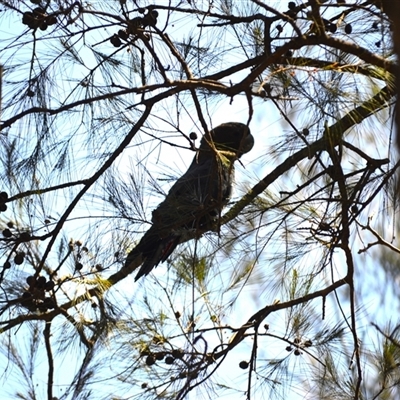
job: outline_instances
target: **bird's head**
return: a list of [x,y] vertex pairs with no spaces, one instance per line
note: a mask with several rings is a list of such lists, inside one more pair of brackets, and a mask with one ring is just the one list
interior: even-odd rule
[[244,124],[236,122],[228,122],[218,126],[209,132],[202,138],[199,149],[201,154],[201,150],[209,150],[214,148],[219,151],[223,151],[229,153],[233,153],[235,159],[239,158],[244,154],[248,152],[253,148],[254,142],[254,138],[251,134],[249,128]]

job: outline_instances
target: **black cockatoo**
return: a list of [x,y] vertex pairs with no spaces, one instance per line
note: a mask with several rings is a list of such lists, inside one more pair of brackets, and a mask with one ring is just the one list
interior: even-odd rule
[[152,226],[145,234],[137,246],[128,255],[124,266],[132,271],[142,265],[134,280],[137,280],[148,273],[161,262],[164,262],[179,244],[195,238],[199,238],[204,233],[213,228],[218,221],[223,207],[227,204],[231,194],[234,175],[234,162],[251,150],[254,144],[254,139],[246,125],[235,122],[229,122],[218,126],[205,135],[202,139],[197,153],[187,171],[171,188],[165,199],[152,213]]

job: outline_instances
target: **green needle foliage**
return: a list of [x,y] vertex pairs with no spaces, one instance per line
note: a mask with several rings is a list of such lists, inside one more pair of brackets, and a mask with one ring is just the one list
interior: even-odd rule
[[[366,0],[272,2],[256,0],[179,1],[101,0],[91,2],[50,0],[0,1],[0,350],[2,399],[178,399],[191,398],[357,400],[394,400],[400,397],[399,239],[399,165],[396,126],[400,9],[396,2]],[[192,240],[179,245],[166,261],[136,283],[134,271],[123,267],[127,256],[151,225],[153,211],[195,157],[201,157],[200,139],[219,124],[232,121],[248,124],[256,145],[236,163],[236,181],[230,201],[209,231],[191,232]],[[233,155],[209,146],[221,160]]]

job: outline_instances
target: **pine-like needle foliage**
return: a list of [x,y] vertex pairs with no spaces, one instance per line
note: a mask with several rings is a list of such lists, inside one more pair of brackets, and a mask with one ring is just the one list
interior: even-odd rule
[[[182,1],[102,0],[91,2],[50,0],[10,1],[0,1],[0,310],[2,399],[171,399],[198,398],[391,400],[399,398],[399,325],[398,160],[395,131],[397,60],[399,24],[387,1],[291,1],[287,3],[254,0]],[[135,283],[132,271],[123,267],[127,256],[158,216],[152,213],[193,159],[201,158],[200,144],[214,127],[226,122],[239,122],[250,127],[256,146],[237,162],[233,196],[207,229],[196,231],[147,277]],[[223,161],[229,154],[209,143],[213,156]]]

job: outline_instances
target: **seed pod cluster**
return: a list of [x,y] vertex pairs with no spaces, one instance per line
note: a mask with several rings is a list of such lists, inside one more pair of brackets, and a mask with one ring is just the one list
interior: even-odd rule
[[13,222],[9,221],[6,228],[2,229],[1,233],[4,238],[8,239],[12,239],[13,241],[21,243],[22,242],[27,242],[31,240],[32,236],[28,230],[24,230],[22,231],[13,229],[15,228]]
[[22,304],[31,311],[39,310],[43,312],[55,308],[55,304],[52,298],[46,296],[47,292],[54,290],[55,285],[54,281],[48,280],[42,276],[28,276],[26,280],[28,287],[22,294],[22,299],[21,304]]
[[337,24],[331,22],[327,20],[324,20],[324,24],[325,30],[331,33],[335,33],[337,30]]
[[297,14],[300,8],[301,7],[297,7],[295,2],[294,1],[290,1],[289,3],[288,1],[288,11],[285,12],[285,14],[289,17],[293,19],[295,19],[297,18]]
[[311,340],[307,339],[308,340],[303,340],[297,337],[292,341],[295,347],[295,349],[292,345],[288,345],[285,349],[287,350],[285,351],[291,352],[294,350],[293,354],[297,356],[301,355],[302,353],[301,349],[307,348],[313,346],[313,344]]
[[[145,29],[147,27],[152,26],[156,26],[158,14],[157,10],[149,10],[147,14],[142,17],[136,17],[128,22],[128,28],[124,30],[122,29],[118,31],[118,33],[113,35],[110,39],[110,43],[115,47],[119,47],[123,44],[121,40],[127,41],[130,35],[135,35],[141,30]],[[140,10],[143,14],[146,11],[143,9]]]
[[57,23],[57,17],[54,15],[48,15],[45,10],[45,9],[41,7],[37,7],[31,11],[24,12],[23,14],[22,23],[27,26],[31,29],[35,30],[39,28],[40,30],[45,31],[48,27]]
[[23,252],[19,252],[15,255],[14,259],[14,263],[17,265],[19,265],[23,264],[23,263],[25,259],[25,253]]
[[346,34],[350,34],[352,33],[352,29],[353,29],[351,24],[349,23],[345,25],[344,30]]
[[7,228],[2,231],[2,235],[6,238],[10,238],[12,237],[12,233],[10,229]]
[[[69,248],[70,250],[73,254],[75,266],[75,272],[79,272],[80,271],[84,268],[85,264],[85,263],[84,259],[87,258],[89,251],[88,247],[84,246],[82,242],[79,240],[74,241],[72,238],[69,243]],[[94,268],[98,271],[102,271],[102,267],[101,264],[97,264]]]
[[7,206],[6,203],[9,197],[7,192],[2,191],[1,193],[0,191],[0,212],[5,212],[7,210]]
[[182,360],[185,354],[182,349],[174,349],[171,351],[166,351],[152,352],[148,349],[141,352],[139,356],[145,357],[145,361],[146,365],[150,366],[154,365],[158,361],[164,361],[167,365],[171,365],[177,360]]

